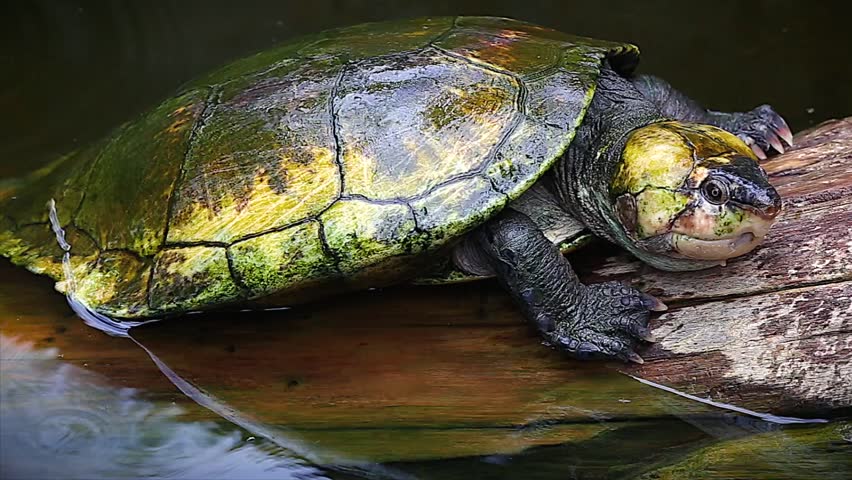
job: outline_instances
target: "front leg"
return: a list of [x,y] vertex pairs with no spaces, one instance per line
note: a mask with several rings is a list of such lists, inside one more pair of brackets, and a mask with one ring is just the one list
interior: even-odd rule
[[748,112],[738,112],[730,113],[707,110],[698,103],[675,89],[668,83],[660,78],[648,75],[639,75],[631,79],[632,83],[643,95],[654,103],[664,115],[672,119],[714,125],[737,135],[752,148],[757,156],[762,159],[766,158],[766,152],[771,148],[784,154],[784,148],[781,139],[791,146],[793,141],[792,133],[783,118],[768,105],[762,105]]
[[611,357],[643,364],[642,358],[632,350],[638,339],[652,341],[647,325],[650,310],[664,310],[665,306],[656,298],[616,282],[588,285],[581,284],[568,261],[554,244],[550,242],[529,217],[521,213],[508,209],[475,232],[472,240],[481,258],[485,260],[548,344],[565,351],[578,358]]

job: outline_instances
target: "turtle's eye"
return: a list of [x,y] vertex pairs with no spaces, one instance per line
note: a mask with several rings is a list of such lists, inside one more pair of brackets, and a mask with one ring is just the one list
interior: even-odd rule
[[724,204],[729,199],[729,191],[727,182],[725,180],[718,178],[708,178],[703,184],[701,189],[703,197],[712,204],[719,205]]

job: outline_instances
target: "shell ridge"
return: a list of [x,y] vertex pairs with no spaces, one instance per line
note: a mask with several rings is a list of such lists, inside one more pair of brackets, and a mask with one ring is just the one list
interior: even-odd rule
[[334,270],[338,275],[342,275],[342,271],[340,267],[340,259],[336,252],[329,245],[325,232],[325,223],[318,216],[314,219],[318,224],[318,235],[323,252],[332,262]]
[[454,16],[450,25],[446,30],[432,39],[425,45],[421,49],[425,49],[431,47],[435,43],[442,41],[455,31],[458,27],[458,20],[462,17],[458,16]]
[[214,248],[227,248],[232,244],[227,242],[211,241],[199,240],[197,241],[184,241],[168,242],[163,245],[158,251],[181,248],[204,246]]
[[167,202],[167,208],[165,226],[162,239],[162,245],[166,245],[171,224],[173,220],[176,198],[176,193],[182,185],[186,175],[186,170],[188,159],[197,141],[197,136],[209,118],[213,115],[215,107],[219,104],[221,93],[220,88],[211,88],[206,100],[204,108],[194,123],[187,141],[187,146],[183,156],[177,177],[174,182],[168,195]]
[[512,72],[495,66],[489,63],[478,61],[451,51],[432,43],[427,46],[433,49],[444,55],[463,62],[470,65],[486,70],[513,78],[516,82],[520,82],[520,79],[518,75]]
[[[67,229],[69,225],[85,236],[95,245],[99,252],[106,251],[99,243],[95,237],[87,230],[79,226],[72,219],[66,227]],[[138,253],[129,249],[115,248],[108,250],[125,251],[139,258],[146,258]]]
[[353,199],[365,201],[369,203],[380,204],[401,204],[422,199],[429,196],[437,190],[448,185],[458,181],[480,176],[485,166],[479,166],[469,171],[457,174],[441,182],[436,184],[425,191],[418,194],[407,197],[395,197],[387,199],[376,199],[360,194],[345,194],[340,197],[341,200]]
[[340,200],[358,200],[377,205],[387,205],[394,204],[399,205],[407,203],[412,197],[405,198],[397,197],[386,199],[375,199],[359,193],[349,193],[347,194],[341,195]]
[[[521,112],[517,112],[509,126],[504,132],[502,136],[489,153],[483,163],[478,168],[478,173],[482,174],[497,156],[506,144],[506,143],[511,136],[519,127],[524,120],[527,119],[526,115]],[[497,189],[498,192],[505,193],[498,189]]]
[[247,299],[251,297],[251,290],[245,283],[242,277],[238,273],[235,267],[234,262],[233,254],[229,246],[225,248],[225,256],[229,273],[234,283],[240,291],[240,297]]
[[332,205],[337,201],[331,203],[328,207],[315,215],[312,215],[296,221],[284,225],[271,228],[258,232],[250,233],[233,240],[226,245],[229,247],[241,242],[268,234],[286,230],[290,228],[308,223],[313,220],[317,220],[319,216],[323,213]]
[[[345,172],[341,158],[342,152],[342,144],[340,136],[340,127],[337,109],[336,108],[335,101],[340,91],[347,69],[351,64],[348,63],[342,66],[329,93],[328,108],[331,124],[331,131],[335,150],[334,155],[334,160],[338,170],[338,175],[340,180],[337,198],[339,200],[345,190]],[[336,199],[332,204],[337,201]]]

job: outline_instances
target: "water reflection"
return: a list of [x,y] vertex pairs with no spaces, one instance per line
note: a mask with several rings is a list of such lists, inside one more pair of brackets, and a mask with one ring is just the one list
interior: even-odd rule
[[[0,421],[2,425],[0,457],[2,478],[126,478],[149,477],[190,478],[326,478],[320,470],[307,464],[291,451],[279,445],[292,439],[283,439],[273,426],[245,420],[248,416],[191,385],[164,364],[159,365],[181,390],[206,407],[251,430],[242,430],[229,423],[199,422],[185,418],[185,411],[176,405],[159,403],[146,399],[144,392],[129,388],[114,388],[103,376],[58,360],[56,349],[40,349],[0,334],[0,403]],[[564,470],[569,462],[573,471],[593,472],[602,468],[612,468],[613,447],[622,459],[631,456],[647,461],[654,457],[651,448],[682,446],[708,440],[701,428],[673,428],[676,420],[670,418],[648,425],[617,429],[576,445],[548,448],[522,454],[515,460],[506,455],[492,455],[445,462],[399,465],[422,475],[433,469],[442,470],[447,465],[460,472],[482,465],[497,466],[515,473],[531,461],[542,462],[541,457],[562,460],[545,462],[550,466],[535,476],[547,475]],[[357,469],[350,466],[336,469],[367,478],[406,478],[403,469]],[[704,423],[712,426],[714,436],[726,437],[751,430],[753,423],[745,429],[737,422],[719,422],[720,418],[707,418]],[[658,442],[650,444],[640,430],[651,427],[678,434],[657,435]],[[517,434],[534,437],[537,430],[559,426],[554,423],[547,426],[539,424],[519,429]]]
[[[445,293],[431,299],[445,312],[451,311],[471,327],[454,329],[457,339],[440,337],[447,332],[418,318],[402,317],[396,309],[412,305],[404,293],[358,302],[343,299],[347,312],[375,311],[375,302],[381,302],[401,327],[389,330],[382,316],[347,328],[337,309],[317,309],[312,319],[299,312],[215,318],[209,315],[144,327],[132,332],[159,365],[155,365],[131,340],[108,337],[85,327],[78,318],[43,317],[29,294],[45,297],[51,292],[19,283],[21,309],[8,297],[0,294],[0,328],[0,413],[2,478],[469,478],[628,478],[673,468],[681,479],[701,465],[747,473],[750,478],[841,478],[852,469],[848,427],[834,424],[818,428],[792,429],[752,418],[718,411],[645,386],[607,369],[588,366],[575,370],[556,357],[553,364],[567,380],[530,398],[522,395],[524,386],[503,384],[503,391],[484,391],[471,380],[484,374],[472,357],[461,357],[456,365],[435,351],[484,336],[483,350],[471,352],[493,368],[492,375],[523,368],[527,353],[500,364],[501,343],[528,342],[522,335],[513,335],[490,313],[503,305],[486,294],[473,303],[484,312],[478,322],[463,305],[472,303]],[[174,396],[174,386],[217,416],[210,417]],[[159,368],[174,383],[163,386],[148,376]],[[28,340],[54,344],[55,348],[33,347]],[[142,389],[116,387],[122,384],[147,387]],[[19,331],[28,341],[11,339]],[[533,343],[529,355],[541,354]],[[358,459],[383,460],[381,465]]]
[[158,403],[145,399],[143,393],[134,389],[113,387],[103,376],[58,360],[56,349],[35,349],[29,344],[0,334],[0,426],[0,478],[126,478],[161,477],[195,479],[202,478],[326,478],[320,470],[289,454],[279,447],[259,439],[249,440],[252,435],[227,423],[192,421],[184,417],[184,411],[175,405]]

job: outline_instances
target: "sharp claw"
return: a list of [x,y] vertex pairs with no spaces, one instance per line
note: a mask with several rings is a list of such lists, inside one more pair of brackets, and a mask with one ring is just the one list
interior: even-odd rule
[[636,336],[646,342],[653,343],[657,341],[656,337],[652,334],[650,330],[646,328],[641,328],[636,331]]
[[655,297],[650,295],[644,294],[644,300],[643,302],[648,310],[659,312],[667,310],[667,306],[661,301]]
[[767,132],[766,139],[773,149],[783,154],[785,151],[783,146],[777,136],[770,132]]
[[766,154],[759,146],[755,144],[751,144],[750,146],[753,151],[758,158],[762,160],[768,159]]
[[629,352],[625,355],[626,359],[630,361],[640,365],[645,363],[644,359],[636,353],[632,351],[627,351]]
[[793,136],[791,131],[784,121],[785,120],[779,118],[782,125],[778,128],[774,128],[775,131],[781,139],[783,139],[789,146],[793,146]]
[[771,116],[770,125],[775,132],[790,146],[793,146],[793,136],[791,131],[788,125],[784,119],[779,115],[773,111]]

